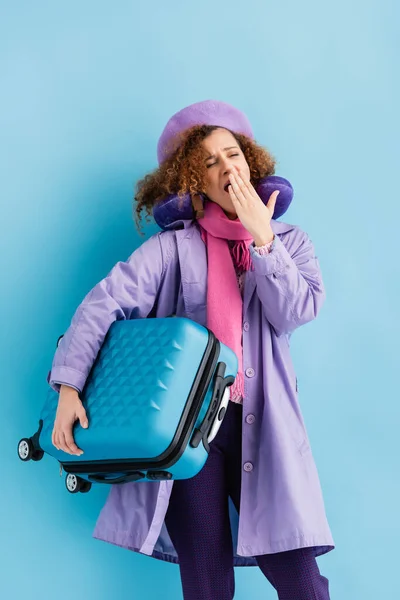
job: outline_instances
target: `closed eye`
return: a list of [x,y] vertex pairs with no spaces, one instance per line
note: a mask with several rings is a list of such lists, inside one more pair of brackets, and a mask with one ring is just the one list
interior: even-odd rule
[[[217,160],[216,162],[209,164],[207,164],[207,169],[217,164]],[[235,157],[240,155],[237,153],[235,154],[233,154],[228,157],[230,158]]]

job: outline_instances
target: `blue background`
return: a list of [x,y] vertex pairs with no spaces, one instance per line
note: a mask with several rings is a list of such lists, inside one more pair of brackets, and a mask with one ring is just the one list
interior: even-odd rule
[[[35,431],[56,342],[85,293],[120,259],[124,260],[141,242],[131,218],[134,183],[156,165],[156,143],[169,116],[190,103],[209,98],[230,102],[248,114],[258,138],[278,159],[277,173],[292,180],[296,198],[283,220],[307,230],[317,249],[327,291],[327,301],[318,319],[294,334],[292,344],[302,406],[322,482],[327,513],[338,549],[318,559],[321,570],[330,580],[332,600],[393,598],[398,594],[399,480],[398,426],[400,417],[398,376],[399,296],[398,226],[400,213],[395,181],[399,157],[398,3],[382,0],[324,3],[316,0],[269,2],[251,0],[235,5],[229,0],[192,2],[74,1],[67,3],[38,1],[0,4],[1,84],[0,106],[1,264],[1,432],[2,482],[0,498],[0,595],[9,600],[24,598],[71,599],[181,598],[179,568],[91,539],[91,532],[108,490],[98,486],[88,495],[68,495],[56,462],[48,458],[39,463],[21,464],[16,455],[17,440]],[[257,568],[236,570],[237,599],[274,599],[276,594]],[[154,225],[146,228],[146,236],[157,230]]]

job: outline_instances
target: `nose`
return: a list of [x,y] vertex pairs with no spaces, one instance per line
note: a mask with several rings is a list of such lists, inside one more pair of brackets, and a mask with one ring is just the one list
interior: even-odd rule
[[225,180],[231,173],[236,172],[236,174],[240,174],[240,172],[239,168],[235,165],[236,166],[232,165],[230,166],[224,170],[223,175],[223,179]]
[[224,159],[222,163],[223,169],[223,173],[225,176],[227,175],[236,169],[236,171],[239,171],[238,167],[235,164],[234,166],[228,157]]

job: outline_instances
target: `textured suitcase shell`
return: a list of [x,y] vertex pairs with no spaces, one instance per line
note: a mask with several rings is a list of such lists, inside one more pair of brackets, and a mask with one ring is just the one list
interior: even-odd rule
[[[218,411],[224,391],[233,381],[238,369],[237,357],[230,349],[216,340],[214,335],[204,327],[186,318],[118,320],[112,324],[96,359],[81,395],[89,420],[89,429],[84,429],[77,423],[74,429],[74,437],[77,444],[85,453],[79,457],[58,451],[50,441],[58,402],[58,393],[50,388],[40,418],[39,446],[45,452],[58,459],[67,473],[73,473],[84,479],[109,483],[120,483],[140,479],[183,479],[195,476],[204,465],[208,454],[207,435],[218,416]],[[204,421],[208,411],[207,427]],[[203,431],[198,431],[203,422]],[[210,415],[211,405],[214,409]]]

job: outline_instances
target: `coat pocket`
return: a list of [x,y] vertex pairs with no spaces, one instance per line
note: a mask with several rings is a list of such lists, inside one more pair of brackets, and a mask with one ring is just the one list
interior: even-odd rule
[[297,398],[297,392],[296,394],[296,398],[291,399],[286,393],[282,393],[280,399],[281,410],[283,411],[284,421],[286,427],[298,451],[303,455],[310,449],[308,438],[300,408]]

